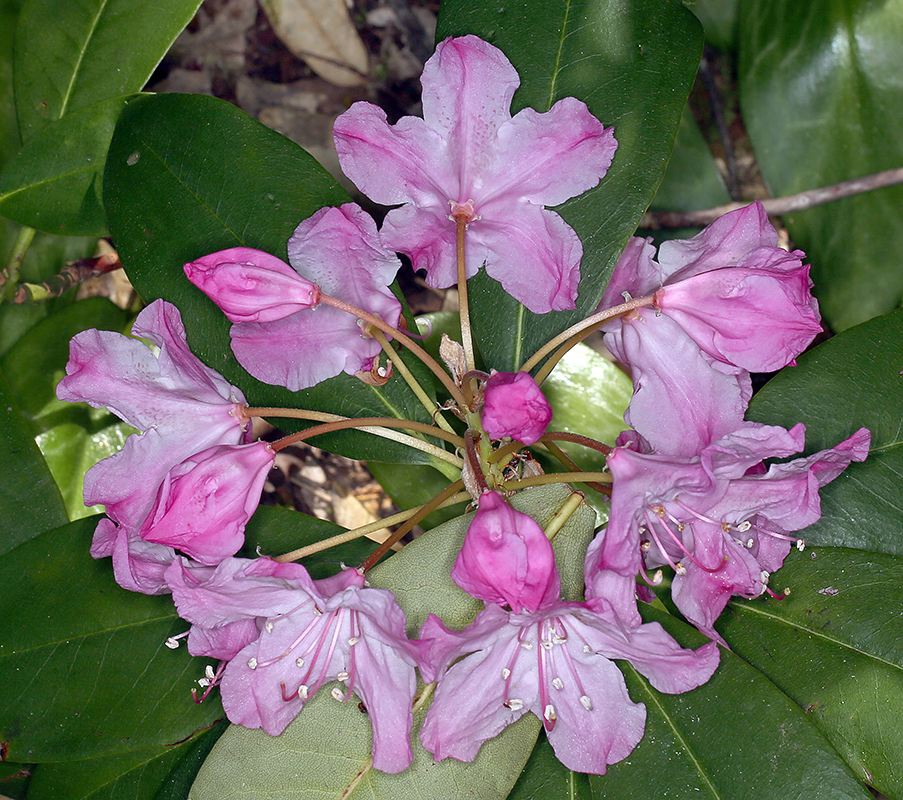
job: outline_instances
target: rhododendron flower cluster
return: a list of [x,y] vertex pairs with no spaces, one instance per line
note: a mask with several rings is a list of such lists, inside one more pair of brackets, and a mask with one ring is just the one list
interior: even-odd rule
[[[629,755],[644,735],[646,707],[630,696],[615,660],[628,661],[659,693],[686,693],[708,681],[719,665],[718,617],[732,597],[757,598],[820,512],[819,489],[868,453],[870,435],[864,428],[830,449],[780,462],[805,450],[802,424],[788,430],[745,421],[753,371],[772,371],[793,363],[821,329],[802,252],[784,251],[760,204],[729,213],[692,239],[668,241],[656,251],[648,239],[628,241],[596,314],[548,345],[551,366],[591,328],[601,328],[609,349],[631,373],[635,392],[624,417],[628,426],[612,447],[574,431],[554,431],[554,408],[542,391],[546,370],[501,372],[477,363],[467,310],[467,279],[482,268],[534,313],[574,308],[583,246],[575,231],[549,208],[598,185],[616,154],[615,136],[578,99],[564,98],[543,114],[530,109],[509,114],[519,76],[500,50],[472,35],[443,41],[423,71],[423,116],[388,125],[383,111],[358,102],[336,121],[335,138],[342,169],[374,202],[394,205],[381,227],[356,203],[325,209],[300,222],[286,245],[288,259],[242,246],[196,256],[183,272],[231,321],[231,353],[252,377],[297,392],[346,373],[369,385],[405,381],[432,421],[343,417],[323,410],[251,408],[242,393],[190,352],[178,309],[159,299],[140,313],[132,331],[155,347],[119,334],[89,331],[75,337],[59,398],[108,408],[140,431],[86,475],[85,502],[107,508],[90,548],[94,558],[112,557],[116,579],[126,590],[173,595],[191,654],[217,660],[206,693],[218,688],[230,721],[279,736],[319,690],[342,702],[358,696],[373,726],[372,766],[397,773],[411,766],[414,710],[436,691],[416,740],[437,759],[476,759],[482,745],[528,712],[538,717],[559,760],[571,770],[600,774]],[[291,554],[243,559],[244,534],[277,451],[313,436],[353,427],[411,446],[461,477],[432,501],[399,516],[406,521],[365,562],[318,581]],[[457,630],[430,608],[419,632],[407,629],[412,613],[389,591],[368,585],[367,572],[403,534],[465,486],[475,511],[447,578],[484,606]],[[458,286],[462,342],[442,341],[443,368],[409,335],[393,285],[400,254],[407,255],[432,287]],[[574,491],[544,524],[514,508],[511,497],[531,486],[579,481],[610,500],[610,520],[578,555],[557,556],[551,540],[563,532],[584,497]],[[683,648],[658,622],[644,622],[642,607],[666,569],[672,574],[671,599],[684,618],[712,640],[695,649]],[[251,418],[282,416],[318,424],[269,444],[251,439]],[[607,458],[605,471],[584,474],[554,442],[563,440],[588,446]],[[583,599],[563,595],[561,557],[583,565]],[[406,349],[435,375],[438,387],[424,388],[399,354]],[[554,457],[565,471],[543,471]],[[428,687],[417,694],[417,672]],[[426,543],[448,542],[427,532]]]

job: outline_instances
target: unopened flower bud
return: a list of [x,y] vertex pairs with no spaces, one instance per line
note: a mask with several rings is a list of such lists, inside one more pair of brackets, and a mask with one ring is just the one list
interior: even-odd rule
[[531,375],[525,372],[512,373],[495,373],[487,380],[482,418],[483,428],[492,439],[500,439],[508,436],[527,445],[535,444],[544,433],[553,415],[552,408]]
[[231,322],[272,322],[313,307],[319,302],[320,290],[316,284],[304,278],[287,264],[271,254],[250,248],[238,247],[213,253],[183,266],[188,278],[215,302]]

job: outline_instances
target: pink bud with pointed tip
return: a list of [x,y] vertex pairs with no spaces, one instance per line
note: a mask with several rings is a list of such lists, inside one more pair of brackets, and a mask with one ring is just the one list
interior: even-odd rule
[[484,430],[493,440],[509,436],[527,445],[534,444],[544,433],[553,415],[552,408],[531,375],[525,372],[512,373],[494,373],[486,382],[482,422]]
[[319,302],[320,290],[318,285],[304,278],[287,264],[271,254],[250,248],[238,247],[216,252],[184,265],[184,270],[188,278],[215,302],[231,322],[270,322],[284,318],[301,310],[313,308]]
[[533,612],[559,599],[560,584],[551,544],[540,526],[529,516],[513,509],[498,492],[487,492],[480,497],[479,508],[468,529],[464,543],[451,572],[452,579],[468,593],[486,602],[510,606],[516,614],[525,611]]
[[172,468],[160,488],[153,508],[139,531],[142,540],[175,547],[203,564],[213,565],[235,554],[243,544],[245,525],[258,506],[265,479],[274,459],[274,453],[266,442],[259,441],[247,445],[217,446],[189,458]]

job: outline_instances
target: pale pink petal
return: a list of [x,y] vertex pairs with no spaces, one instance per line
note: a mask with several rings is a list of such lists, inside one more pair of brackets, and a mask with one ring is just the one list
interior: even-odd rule
[[631,366],[635,391],[624,419],[646,439],[656,451],[681,456],[694,456],[708,445],[738,428],[742,423],[750,393],[747,373],[730,372],[729,368],[708,359],[674,321],[663,315],[644,310],[643,314],[627,322],[614,324],[615,330],[606,333],[606,344],[617,357]]
[[415,117],[404,117],[395,125],[388,125],[384,111],[370,103],[358,102],[335,120],[333,135],[341,169],[360,190],[376,202],[388,205],[410,202],[420,207],[434,207],[448,215],[450,200],[456,200],[461,191],[448,154],[448,142],[422,119]]
[[547,313],[552,310],[574,309],[580,276],[579,267],[583,251],[580,239],[570,226],[556,213],[527,203],[504,207],[497,201],[485,206],[482,219],[474,221],[468,228],[467,257],[468,270],[485,265],[488,274],[501,283],[505,290],[534,313]]
[[662,287],[665,277],[660,266],[654,259],[656,250],[651,238],[632,237],[620,256],[598,307],[599,311],[620,305],[627,299],[636,299],[653,294]]
[[421,78],[424,121],[446,140],[450,162],[456,167],[459,196],[447,198],[463,203],[485,190],[484,173],[491,167],[499,127],[510,118],[510,103],[520,82],[517,72],[499,49],[474,35],[446,39],[437,46],[436,53],[426,62]]
[[506,196],[512,200],[546,206],[555,206],[596,186],[608,170],[617,147],[611,128],[607,129],[589,111],[582,101],[569,97],[559,101],[545,114],[529,108],[524,109],[499,127],[494,160],[482,181],[484,194],[482,204]]

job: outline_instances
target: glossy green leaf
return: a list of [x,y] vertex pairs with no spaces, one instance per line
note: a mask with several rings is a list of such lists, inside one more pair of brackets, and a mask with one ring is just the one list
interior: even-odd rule
[[[903,10],[897,2],[815,0],[804,3],[788,0],[753,0],[740,4],[740,97],[745,121],[760,166],[774,196],[786,195],[900,167],[903,162],[903,143],[899,135],[903,120],[903,84],[899,79],[903,50]],[[897,185],[783,217],[794,243],[807,252],[822,312],[837,331],[896,308],[903,295],[903,263],[898,256],[903,248],[903,188]]]
[[15,41],[14,64],[16,106],[22,138],[26,141],[48,122],[103,100],[139,91],[143,87],[177,35],[192,18],[200,4],[199,0],[160,0],[151,4],[121,0],[76,0],[60,3],[55,0],[26,0],[19,18]]
[[820,491],[823,517],[803,534],[811,544],[846,546],[903,555],[900,520],[903,503],[903,433],[900,428],[903,406],[903,312],[895,312],[848,330],[800,357],[796,367],[783,369],[753,398],[748,416],[751,420],[790,427],[798,422],[805,423],[807,453],[832,447],[863,426],[872,432],[871,452],[866,462],[852,464],[841,476]]
[[[104,188],[110,226],[127,273],[146,302],[162,297],[180,308],[193,351],[242,390],[253,405],[314,408],[351,417],[386,416],[428,421],[429,417],[397,374],[385,387],[373,387],[345,374],[303,392],[295,393],[254,380],[238,364],[229,348],[229,323],[219,309],[184,277],[182,264],[211,252],[235,246],[256,247],[286,259],[286,243],[297,225],[324,205],[336,205],[349,201],[346,193],[305,150],[224,102],[207,96],[161,95],[129,101],[114,135],[107,163]],[[419,463],[429,462],[422,452],[366,434],[344,432],[319,439],[314,444],[356,458]],[[300,428],[289,421],[279,422],[287,431]],[[425,374],[414,365],[415,374]]]
[[25,417],[15,404],[3,373],[0,368],[0,459],[4,465],[4,476],[0,484],[0,513],[4,522],[0,528],[0,555],[43,531],[69,521],[59,490],[35,442]]
[[[581,344],[571,349],[558,364],[542,386],[543,392],[554,409],[554,415],[548,430],[577,433],[612,446],[618,435],[627,427],[623,416],[633,392],[632,382],[628,376],[614,364],[587,346]],[[559,446],[586,470],[601,470],[606,466],[605,458],[601,453],[581,445],[562,441]]]
[[638,0],[627,5],[619,0],[571,0],[554,4],[543,0],[514,0],[502,3],[476,3],[465,0],[443,0],[436,39],[452,35],[477,34],[503,50],[520,74],[521,86],[514,98],[513,111],[529,106],[545,112],[559,99],[572,95],[586,102],[590,110],[607,126],[613,126],[619,147],[609,172],[597,188],[567,202],[557,210],[580,236],[584,251],[578,308],[573,312],[555,312],[545,315],[533,315],[502,291],[499,284],[480,272],[470,290],[477,341],[487,366],[503,371],[515,370],[546,341],[595,309],[616,261],[661,180],[677,130],[679,118],[697,68],[702,42],[700,26],[682,4],[668,0]]
[[735,47],[737,33],[739,0],[684,0],[685,4],[697,17],[703,25],[706,41],[721,49],[730,50]]
[[176,746],[148,748],[123,754],[84,760],[42,764],[37,767],[34,778],[29,786],[28,800],[136,800],[185,800],[193,780],[202,762],[226,727],[223,721]]
[[[716,800],[760,800],[764,798],[817,798],[821,800],[866,800],[871,796],[804,712],[763,675],[730,651],[721,649],[721,663],[710,681],[697,689],[681,695],[665,695],[654,690],[627,662],[621,662],[632,699],[647,705],[646,736],[626,760],[610,766],[606,776],[589,776],[595,798],[634,798],[638,800],[709,798]],[[660,622],[682,645],[697,647],[705,640],[697,633],[667,614],[645,607],[644,618]]]
[[104,235],[107,229],[101,194],[104,165],[109,145],[117,119],[126,101],[124,96],[98,103],[50,123],[28,141],[8,163],[0,176],[0,214],[34,228],[53,233],[69,235]]
[[31,539],[5,555],[0,566],[0,675],[0,738],[9,744],[8,757],[16,761],[49,762],[86,759],[179,742],[223,714],[215,697],[197,706],[189,693],[204,672],[205,660],[191,658],[184,648],[172,650],[163,645],[167,637],[185,631],[186,624],[178,619],[170,597],[148,596],[125,591],[115,584],[109,559],[93,560],[88,552],[97,517],[77,521]]
[[792,553],[773,580],[775,587],[789,587],[792,593],[783,600],[733,601],[717,626],[734,651],[763,672],[804,709],[809,720],[819,727],[860,778],[891,798],[903,798],[903,735],[899,723],[903,710],[903,639],[898,635],[903,621],[903,587],[899,581],[903,558],[842,548],[820,547]]

